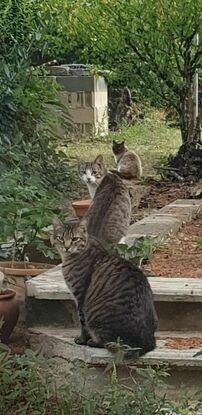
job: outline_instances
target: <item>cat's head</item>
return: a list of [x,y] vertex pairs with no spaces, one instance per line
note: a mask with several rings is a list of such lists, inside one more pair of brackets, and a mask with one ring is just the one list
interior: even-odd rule
[[117,155],[122,154],[125,150],[126,149],[125,145],[125,141],[119,142],[118,142],[114,140],[113,139],[112,149],[114,154]]
[[65,224],[59,219],[56,216],[53,220],[53,242],[57,249],[62,259],[64,259],[66,253],[68,252],[72,254],[78,253],[84,249],[85,249],[88,239],[87,229],[85,221],[81,221],[76,218],[72,218],[66,219]]
[[93,184],[97,186],[99,185],[106,173],[106,169],[102,155],[98,155],[94,161],[90,162],[80,161],[78,164],[78,173],[81,179],[87,184]]

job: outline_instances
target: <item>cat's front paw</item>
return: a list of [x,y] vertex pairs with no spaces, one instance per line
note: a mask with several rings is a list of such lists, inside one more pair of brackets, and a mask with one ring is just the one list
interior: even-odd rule
[[87,343],[87,339],[85,339],[81,336],[77,336],[79,337],[74,338],[74,342],[79,345],[86,345]]
[[105,347],[100,343],[93,341],[95,340],[89,339],[87,343],[87,345],[90,347],[101,348]]

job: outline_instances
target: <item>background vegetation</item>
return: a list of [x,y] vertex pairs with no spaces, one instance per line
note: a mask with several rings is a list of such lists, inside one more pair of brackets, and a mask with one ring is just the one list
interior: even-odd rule
[[[74,169],[68,159],[75,154],[74,146],[66,144],[58,133],[63,125],[68,132],[71,123],[68,116],[60,105],[58,87],[50,81],[42,64],[52,59],[71,63],[80,62],[92,65],[94,73],[98,67],[111,70],[108,80],[111,97],[117,97],[122,87],[126,85],[130,87],[133,93],[133,98],[142,106],[149,104],[157,108],[172,109],[178,116],[183,141],[196,139],[198,130],[191,114],[190,96],[194,74],[197,69],[200,73],[200,47],[195,44],[196,33],[200,31],[201,2],[197,0],[142,0],[119,1],[111,0],[47,0],[0,0],[0,165],[1,177],[0,200],[1,206],[0,227],[0,243],[12,238],[17,256],[23,258],[24,250],[16,248],[19,242],[20,246],[34,240],[36,235],[46,226],[60,199],[72,192],[75,181]],[[165,127],[156,128],[155,121],[152,126],[147,120],[131,129],[124,128],[123,133],[146,160],[149,154],[148,166],[152,161],[155,147],[159,156],[168,138],[169,142],[166,149],[174,149],[180,142],[174,140],[178,133]],[[150,145],[151,152],[145,151],[145,145]],[[79,144],[79,152],[86,145]],[[29,232],[30,227],[34,228],[34,232]],[[13,232],[15,225],[19,231]],[[101,148],[106,152],[107,145]],[[157,140],[154,144],[155,133]],[[173,146],[170,141],[175,141]]]
[[54,359],[44,359],[29,350],[27,350],[23,356],[11,356],[4,351],[0,351],[0,410],[2,414],[23,415],[113,415],[121,415],[126,412],[129,415],[167,415],[171,414],[182,415],[193,414],[197,412],[191,410],[189,403],[189,398],[184,399],[179,396],[178,403],[173,403],[168,400],[165,395],[159,396],[156,391],[158,387],[165,387],[164,378],[168,375],[162,370],[156,371],[150,368],[146,369],[135,369],[136,373],[139,377],[139,381],[132,382],[132,373],[131,376],[131,387],[124,387],[122,383],[118,378],[115,365],[114,364],[108,384],[99,391],[91,391],[87,386],[87,373],[85,368],[75,366],[72,371],[67,374],[63,373],[66,382],[61,382],[62,373]]

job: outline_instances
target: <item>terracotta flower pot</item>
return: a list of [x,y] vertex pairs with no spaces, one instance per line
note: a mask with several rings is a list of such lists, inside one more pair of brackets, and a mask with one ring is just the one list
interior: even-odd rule
[[41,273],[46,271],[46,270],[51,268],[55,265],[41,263],[29,262],[5,261],[6,262],[2,261],[0,263],[0,271],[4,273],[4,275],[21,276],[36,276]]
[[2,318],[3,319],[2,326],[0,324],[0,339],[3,343],[7,343],[12,332],[17,323],[19,315],[19,306],[18,302],[15,298],[16,293],[14,290],[8,289],[4,291],[0,291],[0,322]]
[[75,211],[76,214],[78,218],[83,218],[83,217],[87,211],[92,201],[91,199],[87,199],[89,200],[84,200],[76,201],[72,203],[72,206]]
[[7,276],[7,282],[8,288],[15,289],[16,293],[16,299],[18,302],[20,308],[20,312],[19,321],[25,321],[25,276],[34,277],[41,273],[46,271],[55,265],[50,264],[31,262],[4,261],[0,261],[0,270],[4,275],[5,279]]

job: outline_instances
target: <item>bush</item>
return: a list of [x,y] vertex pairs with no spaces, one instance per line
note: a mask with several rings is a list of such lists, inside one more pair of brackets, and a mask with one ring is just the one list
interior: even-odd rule
[[[53,83],[43,74],[44,78],[39,77],[39,70],[33,70],[28,75],[27,71],[19,74],[18,82],[14,84],[12,89],[12,82],[9,83],[10,87],[6,87],[6,82],[2,81],[4,87],[1,95],[0,110],[0,167],[1,171],[0,180],[1,184],[0,191],[0,200],[1,210],[0,221],[1,225],[0,242],[7,242],[9,238],[18,240],[19,230],[21,234],[22,246],[28,243],[34,243],[37,233],[45,226],[51,224],[51,216],[55,213],[56,199],[60,200],[65,195],[69,194],[73,185],[74,173],[68,162],[65,153],[58,149],[63,140],[57,133],[57,127],[69,128],[68,116],[59,102],[57,86]],[[15,75],[5,68],[4,69],[11,78]],[[17,259],[23,259],[18,250]],[[31,230],[28,236],[27,229]],[[39,249],[44,248],[40,244]],[[52,255],[49,249],[48,254]]]
[[0,253],[0,258],[18,260],[24,260],[27,246],[34,245],[38,250],[42,251],[45,255],[53,258],[54,254],[43,242],[39,237],[42,229],[50,224],[54,213],[58,213],[59,207],[56,199],[56,195],[50,195],[49,193],[35,177],[24,178],[19,168],[12,171],[3,173],[0,178],[0,204],[1,208],[0,223],[0,242],[2,246]]
[[[52,11],[45,1],[11,0],[11,2],[1,1],[0,20],[0,144],[0,206],[1,210],[0,221],[0,242],[7,242],[12,239],[12,249],[5,254],[18,259],[24,259],[24,249],[27,243],[35,244],[37,234],[47,225],[51,223],[51,217],[54,213],[60,199],[71,192],[74,179],[74,172],[69,165],[66,154],[59,149],[65,138],[57,132],[69,130],[71,123],[66,109],[59,103],[59,86],[48,77],[44,69],[32,66],[41,61],[50,48],[45,40],[51,24],[54,26]],[[45,251],[45,246],[40,243],[37,249]],[[51,255],[51,251],[46,249],[46,254]]]
[[56,371],[56,362],[50,359],[46,360],[27,349],[24,355],[20,356],[10,356],[6,351],[0,351],[0,410],[1,414],[16,415],[116,415],[121,415],[125,414],[130,415],[186,415],[190,414],[188,400],[182,400],[181,403],[175,404],[169,402],[165,395],[161,397],[156,393],[156,389],[163,384],[163,378],[167,375],[162,371],[156,371],[150,368],[146,369],[136,369],[136,373],[139,377],[139,381],[134,381],[130,387],[125,388],[122,383],[118,378],[115,364],[113,368],[108,385],[98,392],[85,389],[81,384],[85,384],[87,377],[87,368],[80,369],[74,366],[74,374],[70,372],[61,378],[58,387],[58,367]]

